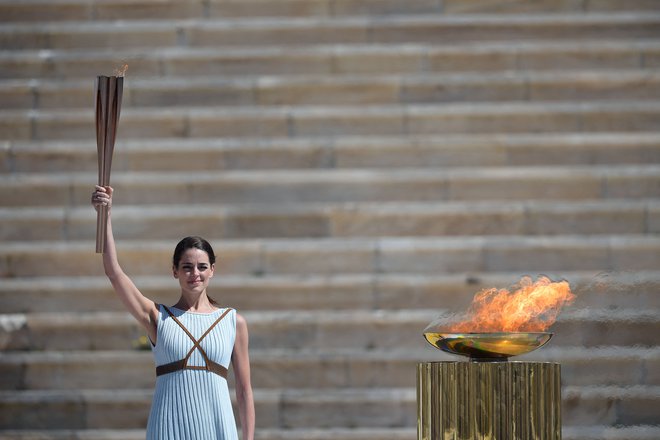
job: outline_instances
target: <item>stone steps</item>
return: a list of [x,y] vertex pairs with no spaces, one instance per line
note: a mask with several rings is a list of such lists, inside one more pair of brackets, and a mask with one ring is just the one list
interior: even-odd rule
[[[113,220],[118,227],[115,235],[118,240],[159,240],[170,238],[174,241],[194,228],[196,234],[225,240],[267,238],[306,238],[391,237],[493,236],[515,235],[534,236],[577,234],[593,235],[624,234],[651,234],[660,232],[660,202],[654,199],[613,199],[593,201],[535,202],[505,201],[435,202],[413,203],[409,202],[297,204],[283,206],[198,206],[191,212],[184,204],[132,206],[119,206],[113,209]],[[17,207],[0,209],[3,226],[0,237],[4,242],[71,240],[86,240],[95,235],[96,220],[91,210],[86,208],[46,207],[36,208]]]
[[647,0],[470,0],[185,0],[0,0],[0,201],[0,351],[0,439],[142,439],[153,385],[153,359],[144,349],[144,333],[116,300],[94,251],[95,216],[88,199],[97,174],[90,92],[93,78],[129,63],[112,183],[117,188],[115,219],[121,262],[147,296],[170,305],[178,293],[169,269],[173,244],[181,236],[200,232],[212,241],[221,255],[210,295],[238,309],[250,323],[252,373],[257,401],[257,439],[412,440],[415,436],[414,364],[421,360],[455,360],[429,347],[420,334],[432,320],[450,320],[482,287],[507,286],[529,272],[569,280],[578,297],[551,329],[556,335],[546,347],[520,359],[562,362],[564,440],[646,440],[659,438],[657,409],[660,398],[659,306],[660,152],[658,88],[660,3]]
[[[321,352],[257,349],[252,349],[251,356],[252,383],[255,389],[267,390],[280,389],[314,389],[415,387],[415,364],[435,360],[459,360],[454,357],[435,351],[430,347],[426,350],[404,350],[400,347],[395,349],[368,351],[341,349]],[[150,352],[118,351],[85,352],[69,351],[27,352],[5,352],[0,360],[0,390],[37,390],[114,389],[119,381],[125,389],[148,389],[154,386],[154,362]],[[562,383],[566,386],[660,386],[660,347],[580,347],[560,346],[555,338],[546,347],[527,355],[515,358],[521,360],[560,362],[562,366]],[[233,375],[229,374],[230,386],[233,386]]]
[[[400,311],[368,310],[304,311],[242,312],[250,325],[250,345],[253,350],[273,349],[304,350],[321,355],[325,351],[342,349],[363,350],[391,350],[400,346],[412,351],[427,348],[421,332],[432,322],[449,323],[457,314],[445,309],[425,310],[408,309]],[[62,312],[58,313],[41,313],[4,315],[1,339],[4,350],[64,350],[68,351],[89,350],[130,350],[144,332],[128,314],[117,312],[97,312],[83,315]],[[630,345],[652,347],[657,344],[656,331],[659,318],[653,310],[617,309],[614,317],[611,311],[600,309],[581,309],[577,310],[565,310],[553,327],[556,336],[552,343],[556,346],[575,346],[592,347],[604,345]]]
[[615,39],[601,39],[594,41],[515,41],[503,43],[484,41],[476,43],[449,44],[441,42],[436,44],[422,42],[401,44],[331,44],[296,47],[277,46],[273,47],[264,46],[225,48],[175,48],[161,48],[139,49],[128,47],[111,49],[69,50],[60,49],[8,51],[0,52],[0,78],[9,79],[27,78],[34,79],[85,79],[91,84],[96,75],[109,74],[122,63],[129,63],[128,79],[164,77],[168,78],[217,75],[224,77],[258,78],[263,75],[287,77],[291,75],[348,75],[371,74],[417,74],[467,72],[523,71],[554,71],[654,69],[660,66],[660,43],[653,39],[635,39],[631,41],[619,41]]
[[[349,388],[340,390],[295,390],[277,391],[255,390],[255,404],[257,415],[257,427],[288,429],[312,428],[317,429],[348,428],[356,426],[378,428],[415,427],[415,388],[353,389]],[[140,429],[146,422],[152,390],[94,390],[6,391],[0,392],[0,428],[5,429],[10,428],[37,429],[48,427],[52,429]],[[657,406],[660,400],[660,386],[617,387],[613,386],[579,387],[564,387],[562,419],[563,426],[582,426],[585,420],[594,420],[594,425],[616,425],[633,420],[640,425],[653,423]],[[66,426],[62,426],[63,419],[67,421]]]
[[[510,101],[537,102],[573,101],[656,100],[660,98],[660,69],[643,71],[571,72],[471,74],[446,74],[398,76],[301,76],[246,78],[198,78],[192,83],[189,78],[156,78],[132,79],[123,96],[123,108],[207,106],[352,105],[442,103]],[[0,99],[4,104],[4,109],[48,109],[89,108],[91,90],[90,81],[0,80]]]
[[[466,310],[474,294],[485,288],[511,286],[525,273],[476,273],[435,274],[364,274],[328,276],[307,274],[296,276],[265,276],[261,277],[224,275],[213,280],[211,294],[223,303],[242,311],[339,310],[393,310],[409,308],[418,309],[425,308],[441,310]],[[0,300],[5,314],[42,313],[46,310],[62,309],[71,312],[124,311],[105,277],[48,277],[41,276],[15,279],[5,278],[0,286]],[[614,310],[631,308],[644,309],[660,308],[660,297],[656,294],[660,286],[660,271],[612,272],[569,272],[544,272],[553,280],[567,279],[577,297],[572,307],[581,308],[593,307]],[[144,294],[160,303],[171,304],[176,300],[175,285],[170,275],[160,277],[134,277],[135,282]]]
[[[249,171],[148,172],[138,173],[114,173],[111,180],[118,206],[180,204],[221,206],[226,205],[298,205],[310,203],[393,202],[446,202],[534,200],[541,201],[587,201],[621,199],[648,199],[657,195],[660,181],[660,166],[652,164],[648,165],[545,167],[454,168],[440,172],[430,169],[373,170],[361,169],[329,170],[270,170],[257,173]],[[6,208],[12,207],[63,206],[69,207],[88,206],[93,185],[97,180],[96,174],[79,172],[74,174],[20,173],[0,176],[0,195]],[[95,216],[93,210],[89,207],[87,217]]]
[[[651,164],[660,162],[660,132],[619,133],[603,133],[561,133],[413,136],[374,136],[323,138],[248,138],[192,139],[119,139],[114,147],[113,172],[183,171],[293,169],[396,168],[447,169],[462,167],[494,167],[547,166]],[[45,141],[7,141],[0,151],[0,170],[6,173],[54,173],[89,172],[97,168],[97,154],[95,146],[90,140]],[[186,160],[193,151],[201,160]]]
[[317,18],[285,18],[166,20],[153,21],[51,22],[28,24],[0,24],[0,50],[61,49],[121,49],[129,46],[136,48],[277,45],[343,44],[439,43],[460,43],[484,40],[493,41],[561,41],[605,39],[631,40],[656,37],[660,19],[660,14],[653,12],[644,13],[595,14],[550,14],[499,16],[480,15],[464,16],[423,15],[379,17]]
[[[381,136],[506,133],[545,133],[572,132],[585,133],[657,131],[660,114],[660,103],[653,101],[621,101],[615,102],[532,102],[429,104],[378,106],[285,106],[184,107],[175,109],[139,108],[127,108],[122,110],[117,136],[124,139],[162,137],[181,138],[236,137],[333,137],[373,135]],[[93,111],[87,110],[0,110],[0,136],[7,140],[36,140],[95,139]]]
[[[653,235],[626,235],[594,236],[563,235],[553,236],[422,237],[418,238],[290,239],[218,240],[208,237],[221,252],[222,258],[216,269],[217,275],[323,275],[388,273],[439,274],[457,272],[530,272],[655,270],[659,267],[660,249],[660,238]],[[0,273],[3,278],[70,276],[99,276],[103,274],[99,255],[92,258],[94,248],[93,240],[71,242],[49,241],[0,244]],[[156,275],[163,276],[170,274],[172,244],[168,241],[131,240],[118,242],[120,260],[132,276]]]

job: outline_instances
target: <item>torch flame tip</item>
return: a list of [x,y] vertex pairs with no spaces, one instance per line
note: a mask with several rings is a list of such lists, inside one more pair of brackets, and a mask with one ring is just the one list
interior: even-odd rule
[[114,76],[120,77],[124,77],[128,69],[128,64],[124,64],[121,68],[117,69],[115,69],[114,74]]

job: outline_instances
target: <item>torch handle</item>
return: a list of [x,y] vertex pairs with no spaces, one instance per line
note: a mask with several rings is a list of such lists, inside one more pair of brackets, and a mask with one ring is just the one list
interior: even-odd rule
[[97,223],[96,246],[96,253],[104,253],[105,249],[106,242],[107,220],[107,207],[101,206],[97,213]]

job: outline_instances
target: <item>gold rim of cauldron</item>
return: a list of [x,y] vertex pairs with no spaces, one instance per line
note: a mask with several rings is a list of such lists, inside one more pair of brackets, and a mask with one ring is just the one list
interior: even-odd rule
[[510,357],[525,354],[537,349],[546,344],[554,333],[542,332],[508,332],[458,333],[426,331],[424,336],[428,343],[444,352],[469,357],[474,361],[505,360]]

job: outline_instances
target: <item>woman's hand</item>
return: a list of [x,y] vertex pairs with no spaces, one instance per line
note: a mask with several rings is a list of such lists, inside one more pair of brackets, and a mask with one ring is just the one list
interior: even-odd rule
[[95,187],[95,191],[93,192],[91,202],[98,213],[100,207],[104,206],[110,209],[112,205],[112,200],[113,188],[109,186],[104,187],[97,185]]

